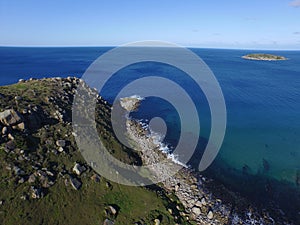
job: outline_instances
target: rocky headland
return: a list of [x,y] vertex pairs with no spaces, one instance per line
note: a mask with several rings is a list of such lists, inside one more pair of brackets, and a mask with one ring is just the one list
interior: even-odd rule
[[[85,83],[79,79],[70,77],[65,79],[59,78],[20,80],[18,83],[0,88],[0,187],[0,224],[84,224],[191,224],[184,218],[177,213],[170,214],[169,210],[178,200],[174,198],[172,202],[166,192],[157,186],[151,187],[131,187],[118,184],[106,179],[95,172],[89,163],[85,161],[77,147],[75,140],[76,133],[72,130],[72,105],[74,96],[77,91],[77,85]],[[113,134],[110,119],[111,105],[96,94],[97,99],[96,112],[96,119],[97,129],[109,151],[115,157],[128,164],[141,164],[141,159],[137,154],[117,141]],[[82,113],[88,112],[87,109],[82,109]],[[90,88],[89,94],[95,94]]]

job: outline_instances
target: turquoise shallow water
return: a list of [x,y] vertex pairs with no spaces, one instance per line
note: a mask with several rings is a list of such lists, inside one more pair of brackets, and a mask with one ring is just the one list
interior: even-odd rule
[[[297,173],[300,181],[300,65],[300,51],[274,51],[266,52],[285,56],[290,60],[273,62],[261,61],[250,61],[240,58],[245,54],[259,51],[208,49],[191,49],[208,64],[218,80],[223,91],[227,109],[227,128],[224,142],[216,160],[207,172],[227,185],[247,194],[261,191],[262,195],[272,187],[274,192],[269,199],[276,199],[283,198],[279,193],[289,191],[292,196],[293,204],[292,209],[296,211],[300,206],[299,183],[297,187]],[[91,63],[99,56],[111,48],[0,48],[0,84],[4,85],[16,82],[21,78],[37,77],[36,78],[61,76],[66,77],[70,75],[80,77]],[[205,146],[210,132],[210,111],[204,95],[183,72],[166,65],[154,63],[144,63],[130,66],[120,71],[111,78],[101,93],[101,94],[111,102],[119,91],[129,82],[144,76],[157,75],[173,80],[182,86],[196,103],[200,118],[201,126],[201,137],[198,147],[198,152],[190,162],[196,167],[199,161],[195,159],[201,156],[201,152]],[[152,98],[146,98],[142,103],[139,111],[132,115],[140,119],[150,119],[156,116],[163,117],[168,125],[168,131],[165,141],[171,145],[176,146],[180,131],[179,117],[174,108],[160,99]],[[283,189],[287,187],[293,189]]]

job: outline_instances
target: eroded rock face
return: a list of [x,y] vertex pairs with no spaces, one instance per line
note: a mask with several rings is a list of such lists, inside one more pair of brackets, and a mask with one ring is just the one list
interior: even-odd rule
[[8,109],[0,113],[0,122],[6,126],[13,126],[23,122],[23,118],[22,117],[18,112],[13,109]]

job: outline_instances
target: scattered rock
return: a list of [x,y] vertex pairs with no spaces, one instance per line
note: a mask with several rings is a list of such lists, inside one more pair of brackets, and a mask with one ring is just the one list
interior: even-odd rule
[[158,218],[154,220],[155,225],[160,225],[161,222],[160,219],[158,219]]
[[201,213],[201,209],[198,207],[196,206],[192,208],[192,212],[196,217],[200,215]]
[[57,140],[56,143],[57,146],[60,147],[65,147],[66,145],[66,141],[64,140]]
[[0,122],[5,125],[8,126],[12,126],[22,122],[23,121],[22,117],[18,112],[13,109],[8,109],[0,113]]
[[33,185],[31,188],[31,197],[34,199],[38,199],[43,197],[44,195],[41,188],[35,188]]
[[27,195],[22,195],[20,198],[20,199],[25,201],[26,199],[27,201]]
[[99,181],[100,183],[100,176],[97,174],[95,174],[91,176],[91,178],[93,181],[98,183]]
[[75,163],[74,167],[73,168],[73,172],[79,176],[82,174],[80,173],[82,173],[87,169],[85,167],[80,165],[79,163]]
[[15,96],[15,100],[18,101],[22,100],[22,97],[20,96]]
[[12,140],[8,141],[5,145],[5,149],[4,147],[5,152],[10,153],[8,152],[14,151],[16,146],[15,145],[14,141]]
[[69,182],[70,183],[68,179],[66,179],[65,178],[64,183],[66,187],[69,186]]
[[33,174],[31,174],[28,179],[29,184],[30,183],[34,183],[36,180],[36,176]]
[[192,184],[191,187],[191,189],[196,190],[198,189],[198,186],[196,184]]
[[2,134],[5,135],[8,133],[8,128],[4,126],[2,129]]
[[19,184],[21,184],[25,182],[25,180],[22,176],[18,181]]
[[52,177],[54,177],[54,173],[50,171],[46,170],[46,174]]
[[70,181],[71,186],[76,190],[79,190],[80,189],[82,185],[81,180],[80,182],[77,178],[73,178],[71,177],[69,181]]
[[47,172],[40,170],[39,169],[36,173],[39,178],[40,183],[42,187],[47,188],[48,188],[54,184],[54,182],[50,180],[50,178],[48,176]]
[[178,191],[180,187],[180,183],[179,183],[175,185],[175,192],[177,192]]
[[201,200],[201,204],[205,206],[206,204],[206,199],[203,197]]
[[106,187],[110,189],[114,188],[113,187],[110,182],[106,182]]
[[25,172],[23,170],[16,166],[14,166],[13,169],[14,174],[19,176],[20,175],[25,175]]
[[114,225],[114,222],[112,220],[106,219],[103,224],[104,225]]
[[9,133],[8,135],[8,139],[13,140],[14,140],[14,136],[13,135]]
[[26,123],[22,122],[20,123],[15,126],[12,127],[15,129],[19,129],[17,130],[24,131],[25,129],[25,124]]
[[108,207],[109,212],[113,215],[116,215],[117,214],[117,210],[112,206],[111,205],[109,206]]
[[202,205],[201,200],[200,202],[199,200],[195,202],[195,206],[202,207]]
[[207,215],[207,218],[211,220],[212,218],[213,220],[213,216],[214,216],[212,211],[210,210]]
[[57,151],[61,153],[65,150],[64,149],[63,147],[59,147]]

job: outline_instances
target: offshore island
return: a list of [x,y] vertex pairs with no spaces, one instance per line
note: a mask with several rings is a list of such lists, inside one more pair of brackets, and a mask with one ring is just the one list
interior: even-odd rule
[[250,60],[255,60],[268,61],[272,61],[287,60],[287,58],[284,58],[286,57],[271,54],[259,53],[253,53],[255,54],[250,54],[243,56],[242,57],[242,58]]

